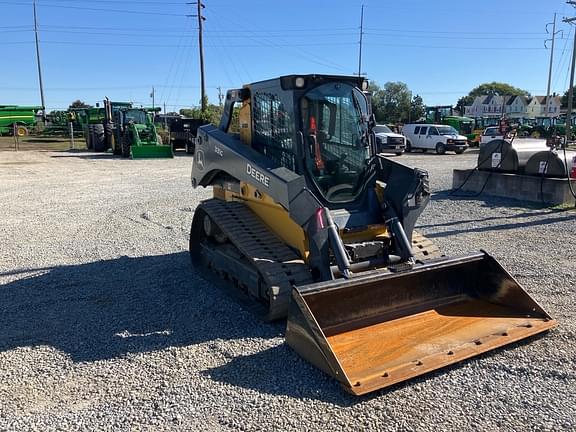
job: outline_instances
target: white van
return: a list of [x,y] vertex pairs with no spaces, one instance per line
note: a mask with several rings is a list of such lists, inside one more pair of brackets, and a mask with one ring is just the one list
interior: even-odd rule
[[468,147],[466,136],[461,135],[451,126],[446,125],[424,124],[408,124],[403,126],[402,133],[407,138],[406,147],[406,151],[409,152],[415,149],[420,149],[425,152],[430,149],[435,150],[437,154],[443,154],[447,151],[453,151],[457,154],[462,154]]

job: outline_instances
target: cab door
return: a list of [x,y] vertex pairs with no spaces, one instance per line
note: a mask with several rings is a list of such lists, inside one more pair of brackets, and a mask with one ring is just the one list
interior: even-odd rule
[[416,145],[420,148],[427,148],[426,144],[429,127],[427,126],[423,126],[420,128],[420,132],[418,140],[418,145]]
[[429,149],[435,149],[436,145],[439,141],[439,133],[436,127],[432,126],[431,125],[428,129],[428,133],[427,133],[424,145],[424,148]]

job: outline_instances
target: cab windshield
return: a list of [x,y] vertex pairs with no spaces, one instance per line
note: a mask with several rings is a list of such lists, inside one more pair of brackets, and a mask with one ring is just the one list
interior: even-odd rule
[[438,131],[440,135],[457,135],[458,133],[456,129],[450,126],[445,126],[441,127],[438,127]]
[[466,134],[471,134],[473,130],[473,124],[470,122],[462,122],[460,128],[461,133]]
[[325,199],[332,202],[350,202],[357,198],[362,191],[368,167],[369,152],[367,126],[367,116],[368,108],[365,96],[360,91],[349,84],[339,83],[327,83],[308,91],[302,98],[300,104],[306,155],[306,166],[318,189]]
[[375,133],[393,133],[391,129],[384,125],[377,125],[373,127],[374,134]]
[[146,112],[145,112],[141,110],[127,110],[125,113],[125,121],[128,122],[132,122],[136,124],[146,124]]

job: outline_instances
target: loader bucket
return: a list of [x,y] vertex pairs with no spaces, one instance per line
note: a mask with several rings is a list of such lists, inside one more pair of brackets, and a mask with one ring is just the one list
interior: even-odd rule
[[396,273],[373,271],[350,279],[318,283],[293,289],[286,334],[286,342],[304,358],[339,381],[351,393],[360,395],[401,382],[553,328],[557,324],[490,255],[481,253],[467,257],[448,259],[415,267],[408,272]]
[[166,145],[132,145],[131,148],[131,158],[134,159],[157,158],[173,158],[172,146]]

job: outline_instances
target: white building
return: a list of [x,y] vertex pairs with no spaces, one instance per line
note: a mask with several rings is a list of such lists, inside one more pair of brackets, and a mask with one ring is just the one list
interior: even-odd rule
[[521,118],[526,116],[527,108],[529,101],[528,97],[522,96],[513,96],[509,97],[506,105],[506,113],[508,117],[513,118]]
[[536,96],[529,98],[522,96],[499,96],[495,95],[481,96],[476,97],[472,105],[465,107],[465,116],[476,118],[483,117],[501,117],[503,112],[509,117],[516,118],[558,117],[560,114],[561,100],[560,96],[554,94],[546,100],[546,96]]

